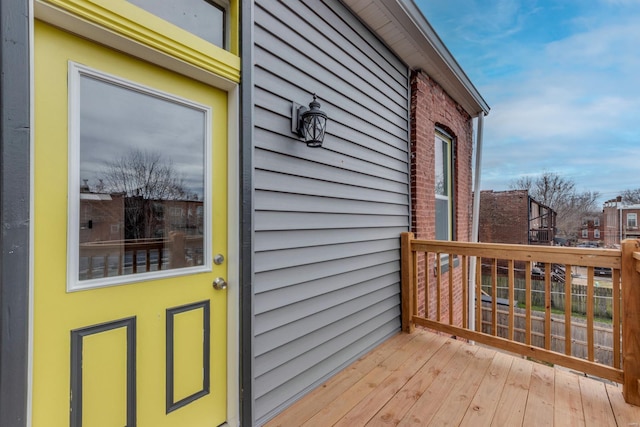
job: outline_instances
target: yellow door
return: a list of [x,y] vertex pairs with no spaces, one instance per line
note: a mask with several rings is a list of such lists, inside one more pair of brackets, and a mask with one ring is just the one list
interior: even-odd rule
[[227,201],[227,93],[41,23],[35,22],[35,107],[33,371],[33,427],[68,426],[217,426],[226,420],[226,299]]

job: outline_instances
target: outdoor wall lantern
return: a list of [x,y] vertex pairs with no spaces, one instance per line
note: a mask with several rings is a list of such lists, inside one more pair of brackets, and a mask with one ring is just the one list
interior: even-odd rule
[[294,102],[292,109],[292,132],[296,134],[305,141],[308,147],[321,147],[324,139],[326,128],[327,117],[326,113],[320,110],[320,103],[315,99],[318,97],[314,93],[313,100],[309,105],[309,109]]

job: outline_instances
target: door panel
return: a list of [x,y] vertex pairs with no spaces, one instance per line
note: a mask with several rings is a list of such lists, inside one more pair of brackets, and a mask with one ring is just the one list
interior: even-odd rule
[[[227,257],[227,146],[227,93],[37,22],[35,26],[34,277],[33,426],[87,425],[91,426],[215,426],[226,420],[226,290],[214,290],[212,284],[216,277],[226,277],[226,263],[219,265],[210,262],[214,253]],[[136,146],[145,165],[151,159],[173,173],[171,191],[160,195],[145,190],[143,185],[119,188],[107,179],[109,167],[130,159]],[[184,141],[205,138],[204,149]]]

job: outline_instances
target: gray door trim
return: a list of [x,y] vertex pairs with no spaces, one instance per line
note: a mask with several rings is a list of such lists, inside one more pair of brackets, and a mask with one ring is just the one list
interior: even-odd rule
[[0,410],[3,426],[27,426],[28,395],[29,291],[30,215],[30,59],[29,1],[21,0],[1,0],[0,5],[0,120],[0,215],[2,224],[0,266]]
[[240,102],[240,175],[239,179],[240,185],[239,211],[240,215],[240,281],[240,338],[239,342],[240,376],[240,424],[245,427],[254,425],[254,412],[253,371],[253,321],[254,317],[253,300],[253,279],[254,275],[253,262],[253,152],[253,77],[252,68],[253,64],[254,22],[254,0],[242,0],[240,13],[241,41],[241,61],[243,65],[241,71]]

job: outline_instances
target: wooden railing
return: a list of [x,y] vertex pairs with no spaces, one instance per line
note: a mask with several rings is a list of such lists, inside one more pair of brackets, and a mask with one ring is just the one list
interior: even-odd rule
[[82,279],[89,279],[170,269],[202,264],[203,236],[187,236],[182,233],[174,233],[165,239],[141,239],[80,243],[80,259],[83,264],[80,271]]
[[[624,241],[621,250],[553,247],[416,240],[411,233],[402,233],[402,328],[409,333],[418,325],[545,362],[562,366],[623,384],[623,391],[626,401],[640,406],[639,384],[640,372],[640,241],[630,240]],[[610,359],[606,361],[600,355],[604,344],[596,342],[596,332],[606,328],[611,338]],[[604,323],[596,322],[596,294],[608,294],[607,298]],[[586,298],[586,315],[578,316],[572,308],[578,291]],[[586,331],[586,338],[582,340],[573,335],[578,324]],[[533,292],[541,293],[535,300],[543,302],[534,307]],[[577,350],[579,344],[586,348],[582,355]],[[470,292],[475,292],[475,298],[469,298]],[[534,325],[540,326],[540,331],[534,331]],[[552,328],[553,323],[565,325]]]

